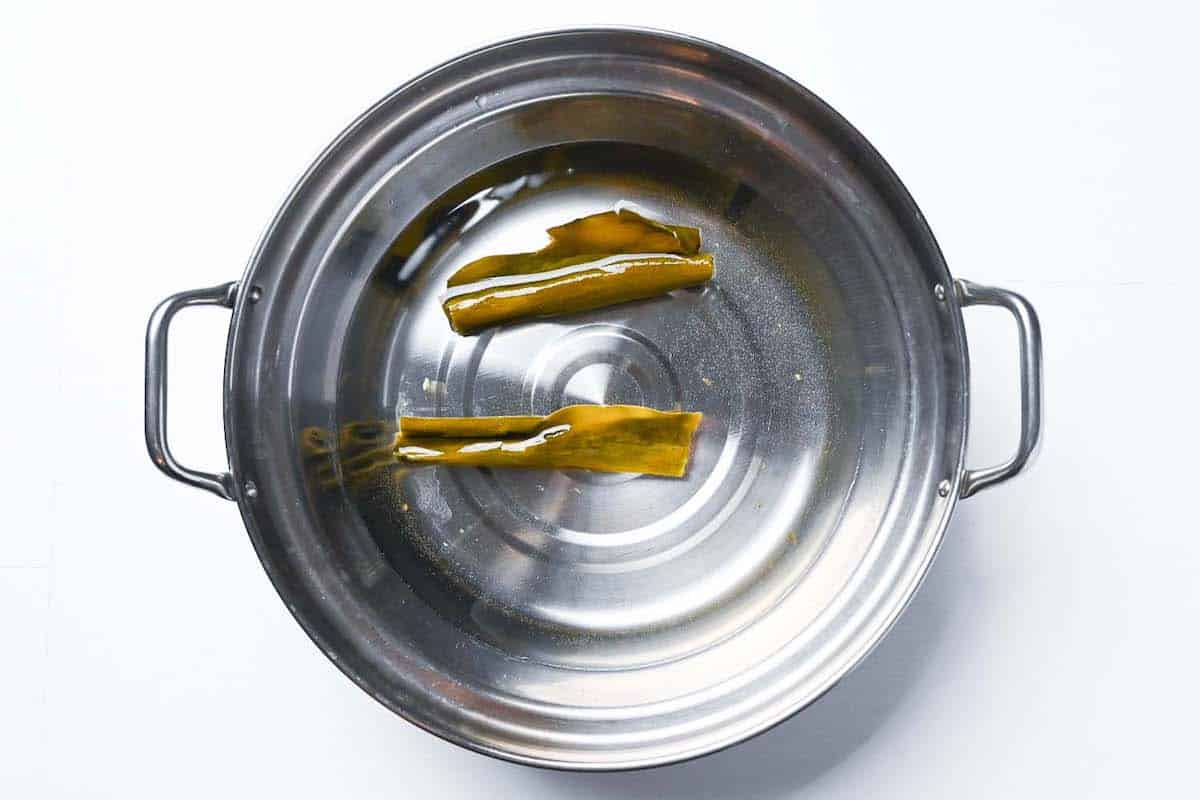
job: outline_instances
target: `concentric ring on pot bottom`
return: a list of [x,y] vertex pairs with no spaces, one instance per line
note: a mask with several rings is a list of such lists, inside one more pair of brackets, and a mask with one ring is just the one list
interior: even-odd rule
[[[734,357],[703,366],[704,375],[682,355],[629,325],[597,320],[533,323],[448,348],[444,362],[447,386],[464,386],[463,414],[499,413],[497,397],[519,392],[505,413],[545,414],[570,403],[634,403],[664,410],[699,410],[705,413],[685,479],[579,471],[458,470],[452,477],[494,534],[533,559],[568,561],[575,569],[639,570],[698,542],[710,530],[753,462],[754,432],[746,427],[746,392],[759,385],[753,362]],[[744,337],[745,331],[725,330],[737,326],[737,318],[723,309],[719,291],[682,292],[623,311],[631,316],[650,317],[656,305],[677,300],[693,303],[705,313],[696,316],[709,337]],[[516,381],[503,374],[511,352],[530,352],[523,374]],[[719,384],[733,388],[728,393],[704,392],[702,397],[690,383],[706,389]],[[675,339],[674,350],[687,347],[687,339]]]

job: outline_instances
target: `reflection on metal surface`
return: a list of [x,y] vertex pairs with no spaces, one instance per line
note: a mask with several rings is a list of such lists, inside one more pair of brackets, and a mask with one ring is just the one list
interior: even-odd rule
[[366,485],[382,471],[399,465],[393,452],[397,428],[394,423],[374,421],[350,423],[342,427],[339,434],[317,427],[307,427],[301,432],[300,447],[305,469],[314,485],[326,490],[341,486],[356,489]]

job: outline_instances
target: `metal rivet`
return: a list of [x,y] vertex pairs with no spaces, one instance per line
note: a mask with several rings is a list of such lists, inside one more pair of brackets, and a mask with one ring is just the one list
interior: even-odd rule
[[938,485],[937,490],[940,497],[946,497],[950,494],[951,485],[950,481],[943,479]]
[[251,286],[247,299],[251,304],[256,303],[262,298],[262,289],[258,286]]
[[244,485],[244,493],[246,497],[252,499],[256,497],[258,493],[257,488],[253,481],[247,481]]
[[934,294],[937,301],[941,302],[945,300],[946,296],[946,290],[942,284],[937,284],[934,288]]

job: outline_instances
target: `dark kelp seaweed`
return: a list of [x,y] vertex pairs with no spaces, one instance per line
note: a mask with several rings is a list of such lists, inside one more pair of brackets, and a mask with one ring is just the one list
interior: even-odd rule
[[692,437],[703,415],[693,412],[664,412],[639,406],[621,405],[578,405],[566,407],[547,416],[485,417],[402,417],[393,452],[402,463],[454,464],[468,466],[583,469],[610,472],[631,472],[680,478],[686,472]]
[[551,242],[537,252],[490,256],[469,263],[451,276],[443,308],[454,331],[467,334],[501,322],[589,310],[666,293],[672,290],[697,285],[712,278],[714,266],[712,254],[699,253],[701,241],[698,228],[669,225],[650,220],[626,208],[588,216],[548,230]]

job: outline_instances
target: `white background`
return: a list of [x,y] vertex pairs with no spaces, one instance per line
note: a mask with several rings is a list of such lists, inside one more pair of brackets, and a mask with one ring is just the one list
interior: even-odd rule
[[[393,3],[89,5],[8,2],[0,12],[0,326],[3,344],[5,455],[0,462],[0,797],[47,797],[646,798],[1177,796],[1195,793],[1200,625],[1200,524],[1196,523],[1198,211],[1197,17],[1183,4],[1161,2],[855,3],[665,2]],[[353,686],[309,642],[262,574],[233,504],[166,480],[152,468],[142,447],[142,336],[150,308],[168,293],[238,278],[261,230],[311,157],[364,107],[423,69],[473,46],[516,33],[597,21],[673,28],[731,45],[787,72],[828,100],[865,133],[899,172],[927,216],[956,275],[1025,292],[1040,312],[1045,333],[1046,435],[1039,461],[1020,479],[961,503],[930,577],[900,624],[868,662],[813,708],[754,741],[694,763],[633,774],[578,776],[511,766],[454,748],[401,721]],[[206,310],[181,316],[172,350],[172,441],[184,462],[221,466],[220,377],[226,312]],[[968,311],[974,394],[971,461],[999,461],[1016,440],[1016,336],[1002,312]]]

